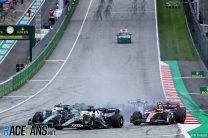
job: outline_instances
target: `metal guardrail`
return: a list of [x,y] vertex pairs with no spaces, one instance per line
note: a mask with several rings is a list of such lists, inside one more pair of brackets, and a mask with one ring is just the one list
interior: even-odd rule
[[[196,14],[194,10],[193,6],[191,2],[191,0],[183,0],[185,1],[184,4],[183,4],[186,15],[187,20],[190,31],[195,45],[195,47],[198,53],[206,67],[207,69],[208,65],[208,38],[207,38],[205,33],[201,27],[197,19]],[[207,70],[206,68],[205,70]]]
[[0,84],[0,97],[1,97],[7,94],[12,91],[12,79],[11,78],[1,83]]
[[52,30],[35,46],[33,50],[33,56],[35,60],[31,62],[28,66],[13,76],[8,80],[0,84],[0,97],[1,97],[8,94],[14,90],[15,90],[22,86],[23,85],[42,67],[45,62],[45,61],[51,54],[55,48],[62,36],[74,12],[79,1],[80,0],[77,0],[77,2],[74,6],[68,7],[70,6],[66,6],[62,13],[62,14],[56,24],[54,25]]

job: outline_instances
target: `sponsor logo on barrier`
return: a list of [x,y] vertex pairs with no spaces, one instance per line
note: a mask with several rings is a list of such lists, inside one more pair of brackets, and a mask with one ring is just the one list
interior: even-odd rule
[[21,125],[23,126],[17,125],[15,126],[11,125],[7,125],[9,126],[5,126],[3,130],[3,135],[6,136],[48,136],[48,135],[50,136],[55,135],[55,131],[50,131],[48,130],[48,126],[46,125]]
[[204,71],[192,71],[191,74],[192,77],[195,78],[201,78],[206,77],[206,74],[208,74]]
[[204,86],[200,87],[200,93],[203,94],[208,94],[208,86]]

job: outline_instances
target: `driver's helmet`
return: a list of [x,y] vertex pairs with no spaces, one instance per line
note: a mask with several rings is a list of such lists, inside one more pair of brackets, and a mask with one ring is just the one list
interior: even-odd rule
[[58,104],[53,107],[62,107],[60,106],[62,105]]
[[57,106],[55,106],[52,111],[53,113],[57,112],[61,110],[63,110],[63,108],[59,105]]
[[90,112],[93,111],[94,107],[92,106],[88,106],[87,112],[88,111]]
[[163,106],[161,102],[158,102],[157,104],[157,108],[162,109],[163,109]]
[[66,114],[67,116],[67,111],[65,110],[60,110],[59,113],[65,116]]
[[52,109],[52,114],[57,113],[57,110],[56,109]]

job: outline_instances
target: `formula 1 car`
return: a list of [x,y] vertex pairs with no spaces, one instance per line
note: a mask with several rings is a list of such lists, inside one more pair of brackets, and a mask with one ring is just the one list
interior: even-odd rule
[[79,109],[79,107],[74,105],[62,105],[58,104],[57,106],[56,104],[52,110],[46,110],[43,112],[36,112],[33,117],[28,120],[28,125],[48,125],[50,127],[56,127],[60,122],[60,118],[65,119],[63,120],[68,120],[72,118],[72,117],[80,114]]
[[131,35],[133,34],[128,33],[128,29],[121,29],[119,33],[117,35],[117,43],[131,43]]
[[122,115],[119,109],[111,108],[100,108],[96,109],[93,107],[89,107],[88,109],[84,109],[80,110],[80,114],[75,116],[72,118],[68,120],[62,120],[58,127],[54,127],[59,130],[65,128],[65,127],[76,128],[80,128],[91,129],[89,130],[96,128],[112,128],[110,127],[116,128],[120,128],[123,126],[124,122],[123,116]]
[[135,125],[139,125],[142,123],[149,123],[153,124],[158,123],[170,125],[170,124],[179,123],[184,123],[186,119],[186,108],[184,107],[180,107],[180,104],[177,102],[173,102],[167,101],[169,102],[163,102],[165,103],[160,102],[156,105],[158,106],[152,106],[152,108],[146,109],[143,113],[140,111],[138,111],[134,112],[130,118],[130,123],[132,123]]
[[46,125],[51,126],[58,130],[62,130],[64,128],[82,128],[86,129],[103,128],[109,128],[111,127],[116,128],[120,128],[124,125],[124,120],[119,109],[111,108],[102,108],[94,109],[94,107],[90,107],[86,109],[75,108],[68,105],[57,105],[49,114],[48,110],[45,114],[42,112],[36,112],[33,118],[29,119],[28,124],[33,124],[35,125],[42,124]]

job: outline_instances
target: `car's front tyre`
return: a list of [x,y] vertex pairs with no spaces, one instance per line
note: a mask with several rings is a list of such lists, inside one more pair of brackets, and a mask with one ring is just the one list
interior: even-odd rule
[[140,111],[136,111],[136,113],[135,111],[131,117],[130,122],[131,122],[135,125],[141,125],[142,121],[141,123],[142,115]]
[[122,115],[118,114],[116,114],[112,116],[111,119],[111,124],[113,128],[122,128],[124,123],[124,119]]
[[175,119],[177,123],[184,123],[186,119],[186,108],[177,108],[176,112],[175,113]]
[[87,115],[84,115],[83,118],[83,122],[87,122],[87,124],[85,125],[87,125],[86,129],[90,130],[94,129],[94,119],[91,117]]

